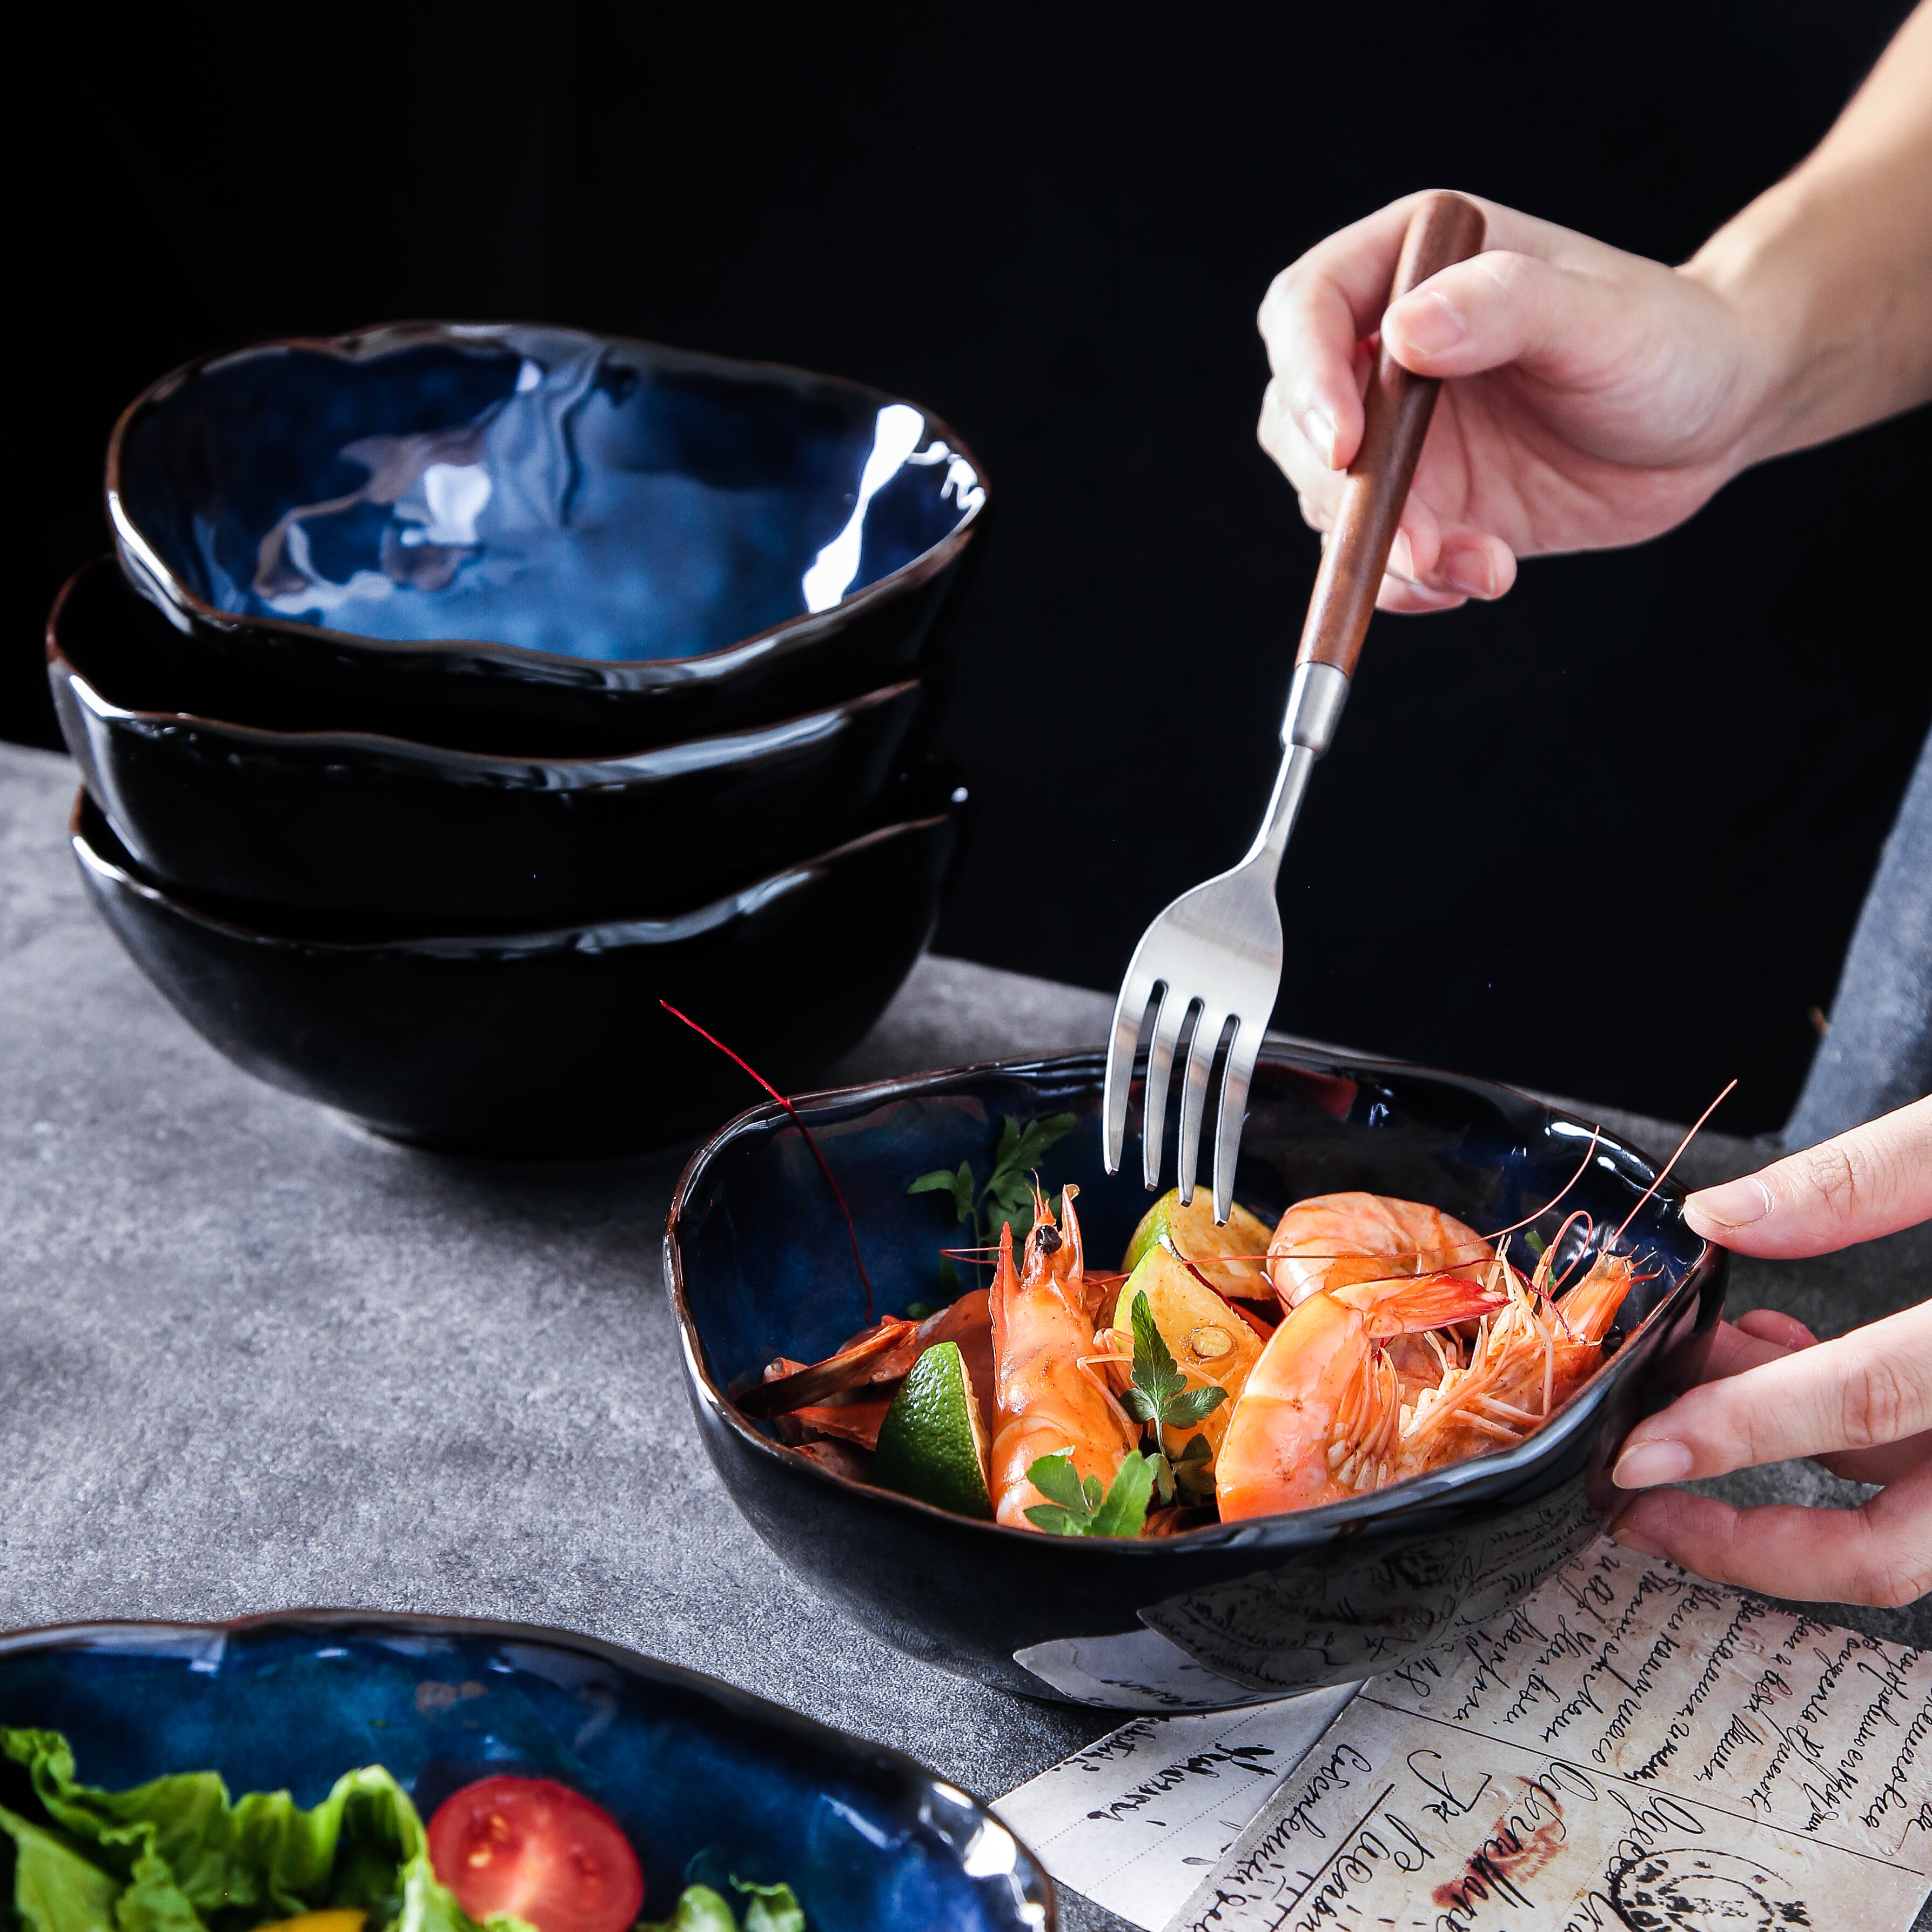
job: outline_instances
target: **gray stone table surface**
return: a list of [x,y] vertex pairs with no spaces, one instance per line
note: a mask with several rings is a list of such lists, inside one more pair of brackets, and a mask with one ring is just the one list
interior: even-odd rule
[[[682,1663],[911,1753],[965,1787],[993,1797],[1111,1727],[1103,1714],[1016,1699],[942,1676],[899,1654],[794,1582],[734,1510],[694,1438],[658,1271],[658,1241],[682,1154],[573,1166],[470,1162],[397,1148],[239,1073],[190,1031],[137,971],[86,902],[64,835],[76,776],[58,756],[0,746],[0,1628],[100,1616],[210,1618],[287,1606],[336,1605],[508,1617],[570,1627]],[[1111,1006],[1102,994],[929,957],[835,1081],[1098,1042]],[[1932,1280],[1932,1230],[1918,1230],[1840,1258],[1736,1268],[1732,1309],[1769,1303],[1834,1333],[1924,1294]],[[1730,1493],[1837,1500],[1862,1492],[1789,1465],[1731,1480]],[[1710,1134],[1686,1156],[1690,1178],[1706,1181],[1757,1163],[1761,1150]],[[1840,1612],[1868,1628],[1932,1641],[1926,1605],[1903,1612]],[[1664,1124],[1606,1114],[1604,1123],[1656,1151],[1677,1137]],[[1069,1897],[1063,1922],[1078,1928],[1123,1923]]]

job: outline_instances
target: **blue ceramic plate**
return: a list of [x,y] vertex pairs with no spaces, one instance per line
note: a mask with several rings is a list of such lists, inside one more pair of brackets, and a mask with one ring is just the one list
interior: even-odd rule
[[218,1769],[232,1792],[286,1788],[308,1807],[348,1768],[380,1762],[409,1790],[424,1818],[463,1784],[498,1772],[554,1777],[612,1813],[641,1857],[649,1916],[667,1916],[688,1875],[726,1889],[730,1875],[793,1886],[814,1932],[894,1932],[912,1926],[966,1932],[1045,1932],[1054,1923],[1052,1885],[1034,1859],[980,1804],[902,1755],[795,1715],[710,1678],[579,1635],[511,1623],[352,1611],[296,1612],[211,1624],[100,1623],[0,1636],[0,1722],[59,1729],[72,1743],[82,1780],[121,1788],[171,1772]]
[[[874,1629],[928,1661],[1009,1689],[1130,1708],[1210,1707],[1364,1677],[1457,1640],[1531,1588],[1595,1534],[1609,1501],[1608,1459],[1645,1408],[1696,1373],[1722,1307],[1726,1257],[1684,1224],[1679,1191],[1641,1154],[1529,1096],[1483,1081],[1273,1042],[1258,1063],[1242,1143],[1235,1196],[1270,1221],[1307,1196],[1355,1188],[1433,1204],[1485,1232],[1531,1216],[1546,1240],[1574,1208],[1588,1210],[1600,1239],[1634,1213],[1628,1239],[1652,1276],[1625,1300],[1610,1360],[1548,1426],[1520,1444],[1327,1507],[1137,1541],[1054,1538],[952,1515],[833,1472],[742,1417],[724,1392],[776,1356],[820,1359],[866,1318],[842,1218],[796,1128],[775,1107],[743,1114],[693,1156],[672,1204],[664,1264],[699,1430],[735,1500],[783,1560]],[[984,1179],[1006,1115],[1024,1121],[1070,1112],[1077,1124],[1041,1162],[1043,1184],[1076,1184],[1088,1255],[1114,1267],[1150,1200],[1137,1174],[1104,1173],[1100,1126],[1104,1055],[1081,1053],[861,1087],[798,1102],[849,1202],[883,1312],[946,1299],[938,1250],[960,1240],[948,1196],[906,1194],[915,1176],[968,1162]],[[1582,1176],[1560,1208],[1538,1214],[1582,1166]]]
[[122,561],[139,584],[211,646],[244,646],[323,683],[361,682],[372,698],[529,710],[607,726],[617,712],[764,709],[856,690],[866,674],[914,660],[930,648],[932,622],[986,504],[983,475],[956,434],[918,407],[854,383],[560,329],[412,324],[326,340],[281,340],[187,365],[146,392],[116,424],[107,458],[107,509]]

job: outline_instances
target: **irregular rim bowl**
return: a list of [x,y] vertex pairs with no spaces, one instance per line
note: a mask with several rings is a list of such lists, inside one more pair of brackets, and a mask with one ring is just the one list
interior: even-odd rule
[[[108,522],[131,572],[155,600],[198,625],[233,636],[262,632],[308,640],[335,653],[364,652],[391,659],[458,657],[479,661],[508,676],[574,686],[628,690],[718,683],[753,662],[803,654],[816,642],[874,609],[932,582],[968,548],[988,512],[992,494],[984,466],[949,423],[916,403],[930,440],[943,440],[974,470],[982,496],[944,538],[916,558],[821,612],[799,614],[723,648],[680,658],[590,659],[470,638],[398,640],[220,610],[193,592],[162,560],[124,505],[121,480],[123,448],[134,420],[202,372],[239,356],[290,349],[359,361],[414,343],[447,340],[474,344],[538,331],[539,325],[465,325],[422,321],[377,325],[335,337],[278,337],[193,358],[151,384],[123,410],[110,436],[104,490]],[[672,349],[638,339],[590,331],[544,331],[576,334],[643,352],[663,363],[689,370],[765,376],[777,383],[838,389],[875,409],[904,400],[856,381],[772,362],[747,361]]]
[[219,717],[208,710],[124,704],[106,692],[97,675],[79,666],[62,632],[68,608],[92,574],[118,568],[112,559],[101,557],[80,567],[64,582],[49,610],[44,645],[46,664],[85,693],[88,709],[103,718],[127,721],[157,729],[180,726],[231,740],[240,748],[341,749],[382,756],[398,766],[496,787],[550,791],[618,786],[757,759],[776,747],[850,716],[887,704],[921,686],[922,679],[914,672],[795,715],[743,726],[706,730],[689,739],[649,743],[634,750],[496,751],[440,744],[374,727],[267,725]]
[[926,681],[908,676],[815,711],[621,754],[527,754],[458,750],[374,731],[281,728],[128,700],[168,696],[162,680],[140,676],[91,607],[104,590],[166,636],[166,621],[100,560],[64,585],[49,618],[45,656],[58,723],[87,788],[134,856],[160,881],[260,906],[496,926],[582,921],[609,910],[682,910],[857,831],[892,778],[927,748],[938,705]]
[[[574,1631],[511,1620],[348,1609],[283,1610],[204,1622],[155,1619],[99,1619],[0,1630],[0,1670],[10,1660],[50,1652],[124,1649],[128,1639],[148,1632],[161,1639],[305,1631],[503,1642],[590,1658],[628,1676],[712,1706],[725,1725],[768,1732],[893,1784],[911,1801],[905,1807],[925,1822],[983,1895],[989,1919],[1038,1932],[1053,1932],[1058,1920],[1054,1885],[1034,1854],[979,1800],[946,1781],[906,1754],[794,1712],[703,1672]],[[1005,1872],[981,1876],[968,1869],[976,1847],[1004,1839],[1012,1849]]]
[[966,842],[972,806],[956,768],[931,760],[860,836],[677,917],[615,916],[502,932],[400,928],[394,920],[290,914],[267,931],[261,906],[217,903],[160,887],[142,874],[83,788],[70,838],[88,895],[130,956],[190,1026],[244,1072],[404,1141],[474,1154],[596,1156],[644,1150],[706,1132],[743,1102],[746,1076],[658,1006],[664,1000],[720,1029],[766,1073],[798,1087],[860,1039],[885,1008],[931,935]]
[[[1150,1539],[1069,1538],[1082,1557],[1103,1562],[1156,1559],[1177,1549],[1262,1548],[1286,1550],[1330,1541],[1339,1529],[1361,1530],[1420,1510],[1453,1492],[1461,1504],[1511,1489],[1528,1467],[1559,1456],[1576,1437],[1589,1431],[1634,1357],[1626,1349],[1600,1367],[1550,1424],[1516,1447],[1466,1459],[1370,1495],[1310,1509],[1204,1526],[1172,1537]],[[892,1510],[962,1525],[968,1533],[1009,1544],[1035,1544],[1038,1533],[970,1518],[838,1474],[770,1438],[744,1417],[716,1381],[688,1302],[677,1234],[698,1184],[715,1156],[744,1133],[784,1122],[788,1111],[769,1101],[746,1110],[714,1134],[688,1161],[673,1198],[664,1248],[664,1277],[683,1342],[688,1379],[713,1414],[750,1448],[784,1466],[806,1468],[815,1479]],[[794,1096],[790,1108],[810,1124],[817,1115],[844,1118],[898,1099],[930,1094],[986,1076],[1105,1068],[1106,1052],[1100,1051],[977,1063],[917,1076]],[[1431,1076],[1536,1107],[1546,1104],[1499,1084],[1411,1064],[1316,1048],[1314,1055],[1324,1066]],[[1663,1329],[1687,1309],[1721,1264],[1722,1250],[1705,1241],[1697,1261],[1646,1319],[1645,1328]],[[1304,1043],[1270,1034],[1260,1058],[1302,1064]],[[1658,1186],[1656,1198],[1680,1204],[1685,1190],[1668,1178]],[[1576,1120],[1552,1106],[1552,1118]]]
[[[1555,1108],[1496,1084],[1300,1042],[1274,1041],[1262,1054],[1252,1090],[1236,1196],[1274,1218],[1297,1198],[1356,1188],[1434,1203],[1486,1231],[1528,1221],[1568,1264],[1637,1212],[1622,1249],[1652,1258],[1612,1328],[1620,1346],[1550,1423],[1523,1442],[1326,1506],[1137,1540],[1056,1537],[952,1514],[873,1486],[844,1458],[839,1474],[741,1415],[728,1394],[776,1356],[818,1359],[868,1319],[843,1218],[790,1120],[769,1106],[744,1113],[698,1151],[675,1194],[664,1240],[664,1278],[683,1345],[694,1424],[736,1504],[789,1568],[858,1619],[927,1663],[1006,1690],[1116,1709],[1212,1709],[1370,1676],[1462,1641],[1589,1544],[1618,1499],[1609,1472],[1618,1445],[1647,1408],[1700,1374],[1723,1304],[1726,1257],[1684,1224],[1679,1189],[1657,1190],[1657,1162]],[[968,1163],[981,1174],[1010,1119],[1073,1114],[1073,1129],[1041,1162],[1042,1184],[1080,1185],[1082,1219],[1096,1261],[1122,1252],[1148,1202],[1138,1177],[1104,1173],[1099,1118],[1105,1055],[1096,1050],[960,1069],[807,1097],[798,1103],[855,1212],[880,1313],[959,1292],[937,1277],[938,1255],[958,1242],[946,1196],[906,1192],[914,1178]]]

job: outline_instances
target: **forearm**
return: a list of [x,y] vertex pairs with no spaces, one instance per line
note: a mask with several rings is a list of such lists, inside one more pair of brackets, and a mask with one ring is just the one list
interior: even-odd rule
[[1764,400],[1740,453],[1746,464],[1831,438],[1912,406],[1932,395],[1932,0],[1916,8],[1823,142],[1794,172],[1754,201],[1708,242],[1684,270],[1733,304],[1767,374]]

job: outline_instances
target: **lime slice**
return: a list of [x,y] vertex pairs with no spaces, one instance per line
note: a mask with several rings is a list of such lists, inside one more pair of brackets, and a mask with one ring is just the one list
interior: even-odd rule
[[1196,1262],[1224,1292],[1250,1298],[1267,1298],[1272,1292],[1259,1263],[1245,1264],[1222,1257],[1266,1255],[1271,1232],[1266,1224],[1239,1204],[1232,1204],[1228,1225],[1218,1228],[1213,1220],[1211,1196],[1207,1190],[1197,1190],[1192,1202],[1183,1206],[1177,1190],[1171,1190],[1154,1204],[1137,1227],[1123,1263],[1123,1271],[1130,1275],[1166,1234],[1179,1254]]
[[956,1513],[989,1520],[993,1515],[986,1473],[988,1449],[986,1433],[960,1349],[955,1342],[939,1342],[920,1354],[892,1402],[880,1428],[873,1477],[879,1485]]

